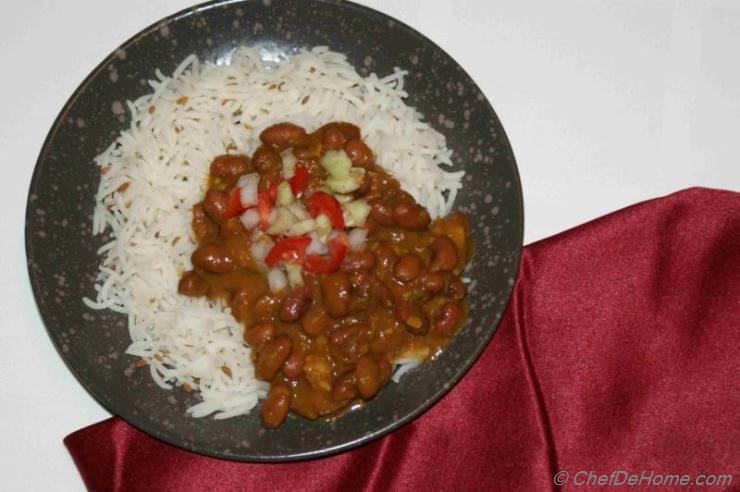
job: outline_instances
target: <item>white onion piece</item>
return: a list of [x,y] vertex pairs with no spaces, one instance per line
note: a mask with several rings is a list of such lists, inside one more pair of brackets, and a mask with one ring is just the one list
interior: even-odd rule
[[363,228],[353,228],[349,233],[347,237],[348,243],[352,250],[360,250],[364,249],[366,241],[367,235],[367,230]]
[[268,224],[273,224],[277,219],[279,214],[277,208],[272,208],[268,216]]
[[352,169],[352,163],[350,158],[345,151],[340,149],[341,150],[329,150],[321,158],[320,163],[326,170],[332,178],[339,180],[347,178],[350,174],[350,170]]
[[343,204],[342,206],[346,227],[362,227],[364,224],[366,219],[370,212],[371,208],[365,200],[359,199]]
[[250,230],[258,225],[260,220],[258,211],[254,208],[250,208],[241,215],[240,220],[243,225],[246,229]]
[[311,239],[311,243],[307,246],[306,253],[309,254],[323,255],[328,253],[328,249],[325,243],[321,241],[316,233],[314,231],[308,235]]
[[293,215],[300,221],[310,219],[311,217],[309,213],[306,209],[302,202],[298,201],[288,205],[288,208]]
[[319,239],[325,241],[328,237],[332,231],[332,226],[330,221],[328,217],[323,214],[319,214],[315,219],[316,229]]
[[334,194],[334,198],[341,204],[344,204],[353,201],[354,197],[350,195],[338,194]]
[[304,284],[302,273],[302,268],[299,264],[286,263],[285,266],[288,281],[291,287],[295,288]]
[[314,219],[309,219],[295,223],[290,227],[286,233],[286,235],[291,236],[299,236],[315,230],[315,223]]
[[[292,214],[284,207],[275,207],[270,214],[270,218],[268,221],[270,225],[266,232],[271,235],[278,235],[286,233],[294,224],[296,221]],[[275,219],[272,218],[272,212],[276,212]]]
[[289,179],[293,177],[295,171],[295,167],[297,160],[292,151],[292,149],[289,149],[281,153],[282,165],[282,175],[284,179]]
[[260,178],[258,173],[251,173],[241,176],[237,182],[237,185],[240,189],[240,197],[241,203],[244,208],[248,208],[257,205],[258,189],[259,180]]
[[259,263],[263,263],[270,250],[271,250],[274,244],[266,235],[261,234],[255,238],[253,235],[252,245],[251,243],[250,249],[253,259]]
[[277,268],[269,270],[268,275],[268,281],[270,288],[272,292],[278,292],[286,288],[288,284],[288,280],[282,270]]
[[286,181],[282,181],[278,186],[276,192],[276,204],[280,206],[286,206],[292,204],[295,200],[295,195],[294,197],[290,184]]

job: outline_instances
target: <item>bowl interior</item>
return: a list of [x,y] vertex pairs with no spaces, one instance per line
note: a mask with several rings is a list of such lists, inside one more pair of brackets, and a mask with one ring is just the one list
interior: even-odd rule
[[[433,43],[409,27],[383,14],[348,2],[275,0],[268,2],[216,2],[197,6],[162,20],[133,37],[103,61],[73,94],[51,129],[38,160],[28,198],[26,225],[28,268],[39,310],[52,340],[76,377],[103,406],[146,432],[175,445],[204,454],[240,460],[275,461],[315,457],[349,448],[391,431],[429,407],[458,381],[479,355],[494,332],[507,303],[516,274],[522,242],[523,219],[521,189],[514,157],[503,129],[486,98],[460,66]],[[210,62],[224,58],[238,45],[259,46],[266,58],[279,59],[304,46],[324,45],[344,53],[361,74],[388,74],[396,65],[409,71],[406,81],[409,104],[418,108],[428,121],[446,136],[457,169],[465,169],[464,187],[455,205],[472,219],[475,253],[470,271],[470,321],[440,357],[385,388],[369,405],[332,422],[311,422],[291,416],[278,430],[264,431],[257,413],[223,421],[189,418],[184,410],[195,401],[180,391],[163,391],[152,382],[148,370],[134,368],[135,359],[124,354],[129,341],[125,317],[109,312],[90,311],[80,299],[92,295],[98,260],[96,251],[106,238],[91,236],[91,222],[99,176],[93,161],[129,123],[124,103],[150,91],[146,83],[158,68],[167,75],[191,52]]]

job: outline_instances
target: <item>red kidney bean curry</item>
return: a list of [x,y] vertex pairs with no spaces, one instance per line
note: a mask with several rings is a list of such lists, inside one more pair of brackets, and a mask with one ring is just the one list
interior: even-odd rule
[[180,294],[224,300],[243,327],[244,342],[251,347],[256,377],[271,384],[261,408],[262,423],[268,428],[279,427],[290,411],[309,419],[334,416],[351,406],[372,399],[389,380],[398,360],[425,360],[437,354],[463,325],[467,314],[466,288],[460,276],[472,253],[468,219],[459,212],[434,220],[400,185],[398,181],[375,163],[374,155],[361,138],[360,129],[350,123],[333,122],[311,133],[291,123],[281,123],[265,129],[260,135],[261,144],[252,156],[220,155],[211,162],[207,194],[193,209],[192,227],[197,246],[192,256],[193,270],[183,273],[178,288]]

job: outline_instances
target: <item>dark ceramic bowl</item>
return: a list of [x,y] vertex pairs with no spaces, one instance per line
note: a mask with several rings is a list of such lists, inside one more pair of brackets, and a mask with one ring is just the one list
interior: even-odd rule
[[[462,68],[435,44],[406,25],[383,14],[352,3],[314,0],[227,1],[203,4],[173,15],[143,30],[106,58],[83,82],[65,105],[50,131],[38,159],[30,188],[26,216],[26,243],[29,273],[38,307],[49,334],[63,359],[80,382],[104,407],[145,432],[174,445],[211,456],[250,461],[281,461],[315,457],[349,449],[392,431],[428,409],[464,375],[488,343],[507,304],[517,271],[523,235],[522,193],[515,160],[503,128],[484,95]],[[92,158],[105,149],[128,123],[120,104],[149,92],[144,80],[152,78],[156,67],[169,74],[186,55],[196,53],[201,59],[214,60],[241,44],[262,46],[268,52],[290,53],[303,46],[326,45],[345,54],[361,73],[389,74],[396,65],[410,70],[406,86],[410,104],[418,108],[438,130],[445,134],[457,166],[468,172],[455,206],[471,217],[476,250],[471,269],[470,321],[438,359],[406,375],[399,384],[390,384],[368,405],[334,421],[312,422],[292,416],[278,430],[263,430],[256,410],[247,416],[222,421],[189,418],[184,409],[195,401],[182,392],[160,390],[152,381],[147,370],[133,370],[134,358],[124,354],[129,341],[125,317],[113,313],[88,310],[80,299],[91,295],[98,263],[96,250],[104,240],[91,236],[91,221],[99,178]]]

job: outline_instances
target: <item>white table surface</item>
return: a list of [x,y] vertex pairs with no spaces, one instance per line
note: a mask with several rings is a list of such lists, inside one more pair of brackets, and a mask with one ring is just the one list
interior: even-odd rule
[[[540,239],[626,205],[694,185],[740,190],[740,166],[737,149],[740,137],[740,3],[733,0],[576,0],[542,1],[438,0],[361,0],[413,26],[438,43],[468,71],[489,98],[506,128],[517,158],[524,188],[527,242]],[[0,299],[0,458],[0,490],[81,490],[84,486],[61,440],[69,433],[109,416],[85,391],[61,362],[45,332],[33,301],[26,270],[23,231],[26,195],[36,157],[55,116],[80,81],[114,48],[143,27],[190,4],[188,0],[38,0],[6,4],[0,17],[1,106],[0,141],[3,156],[0,201],[2,295]]]

